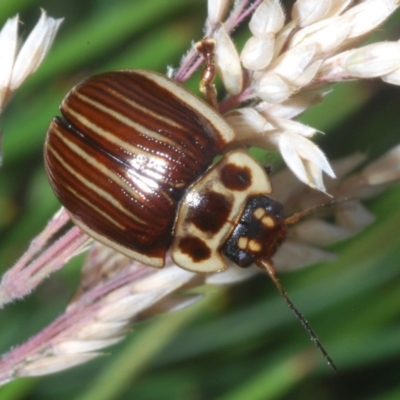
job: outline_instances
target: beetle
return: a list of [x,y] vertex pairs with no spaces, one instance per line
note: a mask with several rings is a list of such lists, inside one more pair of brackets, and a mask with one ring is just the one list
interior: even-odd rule
[[[153,267],[163,267],[167,249],[176,265],[188,270],[201,273],[212,273],[225,270],[231,262],[245,268],[255,263],[266,270],[291,308],[303,324],[330,364],[333,364],[307,322],[290,301],[275,275],[271,258],[286,235],[286,226],[293,220],[283,218],[283,205],[269,197],[271,187],[267,171],[242,148],[227,151],[235,139],[235,133],[214,107],[192,94],[177,82],[160,74],[144,70],[122,70],[105,73],[91,77],[74,87],[63,100],[60,108],[62,116],[54,118],[47,132],[44,149],[45,166],[52,188],[76,225],[96,240],[131,258]],[[212,62],[213,43],[201,42],[199,48],[207,60],[201,83],[202,91],[213,105],[216,98],[212,83],[215,69]],[[213,162],[221,154],[220,161]]]
[[230,151],[216,164],[212,164],[214,158],[221,153],[234,137],[234,133],[221,116],[204,102],[170,79],[157,73],[139,70],[127,70],[106,73],[92,77],[72,89],[61,104],[62,118],[56,116],[48,130],[45,145],[45,165],[53,189],[76,225],[95,239],[136,260],[154,267],[163,267],[166,251],[171,247],[171,256],[177,265],[192,271],[206,273],[218,272],[226,269],[227,264],[222,254],[240,266],[245,267],[262,258],[269,260],[286,233],[281,204],[267,197],[271,190],[268,176],[262,166],[242,149]]

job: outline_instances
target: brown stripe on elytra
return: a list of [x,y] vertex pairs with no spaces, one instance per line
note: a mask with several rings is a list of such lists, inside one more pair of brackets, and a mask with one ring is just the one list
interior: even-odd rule
[[134,200],[144,203],[149,202],[149,197],[146,193],[153,193],[156,187],[159,190],[157,195],[171,207],[174,207],[175,202],[170,196],[167,190],[162,190],[163,185],[163,177],[159,175],[157,183],[157,177],[152,176],[150,177],[143,173],[139,173],[141,168],[135,168],[134,165],[125,165],[118,160],[99,150],[95,145],[79,134],[69,136],[61,134],[60,138],[68,148],[68,149],[76,158],[83,157],[90,167],[83,173],[90,176],[95,180],[102,176],[103,184],[114,184],[120,190],[130,194]]
[[[76,87],[75,91],[94,98],[111,109],[115,109],[126,117],[139,122],[146,127],[172,139],[179,146],[183,146],[191,156],[206,151],[211,143],[213,148],[218,147],[219,151],[218,139],[215,132],[213,137],[209,124],[204,124],[201,117],[197,112],[176,99],[172,93],[160,87],[153,81],[133,72],[124,71],[105,74],[89,79],[84,85]],[[140,104],[140,108],[132,107],[132,103]],[[175,123],[171,125],[166,121],[174,119]],[[150,116],[144,109],[152,110]],[[160,115],[157,120],[154,115]]]
[[[91,136],[83,135],[80,131],[77,137],[81,137],[92,146],[88,150],[88,152],[93,151],[93,156],[104,160],[102,165],[106,165],[105,170],[99,172],[104,174],[106,178],[110,178],[122,187],[129,191],[132,185],[137,188],[137,194],[143,197],[146,202],[149,196],[146,193],[156,193],[160,198],[169,203],[178,201],[182,197],[183,191],[193,179],[194,168],[183,167],[175,162],[171,162],[171,157],[167,157],[162,154],[153,155],[135,148],[130,148],[120,149],[124,144],[119,137],[114,138],[111,133],[105,132],[95,126],[90,127],[97,132],[97,138],[104,137],[105,139],[101,143],[91,140]],[[108,159],[117,171],[112,177],[109,176],[107,163]],[[75,111],[70,110],[70,115],[75,115]],[[93,123],[87,121],[88,126]],[[122,154],[115,151],[117,148]],[[76,118],[82,118],[78,114]]]
[[[87,159],[95,157],[92,147],[86,143],[77,135],[71,135],[60,120],[54,120],[50,127],[48,138],[46,145],[46,163],[52,162],[53,164],[49,170],[50,177],[52,178],[54,173],[58,180],[53,183],[63,191],[63,185],[79,188],[87,197],[92,198],[93,202],[98,202],[104,204],[100,193],[96,193],[85,185],[76,175],[82,175],[85,181],[91,182],[105,193],[113,193],[114,200],[121,205],[117,208],[113,207],[109,212],[120,212],[121,208],[127,211],[132,207],[132,203],[137,203],[140,208],[142,198],[139,197],[135,198],[132,192],[129,198],[123,197],[124,202],[119,202],[119,193],[124,190],[120,184],[122,182],[116,182],[108,177],[104,180],[105,175],[98,169],[104,166],[103,162],[99,157],[95,161],[98,166],[89,163]],[[138,218],[139,216],[129,212],[129,216],[138,223],[147,224],[146,220]],[[84,154],[84,158],[70,147],[77,146]],[[71,169],[75,170],[76,174],[70,172]],[[110,174],[115,172],[110,168]],[[130,189],[127,184],[125,189]],[[59,162],[55,165],[56,160]],[[52,155],[55,159],[51,159]]]
[[[112,136],[121,140],[124,151],[129,151],[129,148],[137,148],[148,149],[148,151],[155,151],[146,144],[149,134],[157,138],[156,144],[159,150],[165,150],[169,147],[173,153],[183,151],[177,147],[173,141],[163,137],[162,135],[155,131],[151,132],[147,126],[141,123],[143,118],[131,109],[130,115],[124,115],[116,110],[116,104],[111,108],[97,99],[93,99],[89,97],[75,94],[70,96],[63,102],[62,109],[63,116],[69,122],[78,130],[85,134],[92,140],[105,148],[113,146],[113,142],[107,143],[101,135],[99,137],[99,131],[104,131],[108,133]],[[96,126],[94,130],[85,120]]]
[[[166,138],[164,138],[156,132],[150,131],[144,126],[137,124],[136,121],[130,120],[121,115],[115,115],[115,110],[110,110],[103,105],[85,97],[79,96],[80,103],[73,107],[66,103],[63,106],[63,113],[71,124],[86,137],[105,152],[109,153],[124,162],[126,158],[129,163],[132,154],[139,154],[148,153],[151,155],[158,156],[169,149],[171,154],[170,158],[174,159],[174,155],[176,156],[182,153],[182,149],[176,147],[174,143]],[[146,145],[141,144],[145,138]],[[150,140],[151,146],[147,145]],[[73,97],[77,100],[77,95]]]
[[[172,152],[182,152],[184,149],[188,156],[193,156],[189,149],[182,146],[174,139],[165,134],[163,132],[182,129],[178,127],[174,127],[158,119],[144,110],[138,108],[131,104],[122,103],[120,98],[113,98],[112,94],[102,93],[104,98],[95,97],[89,93],[82,94],[76,91],[69,101],[63,103],[63,110],[64,116],[72,121],[75,115],[69,115],[71,111],[75,110],[88,117],[89,120],[96,121],[96,125],[106,131],[113,132],[121,139],[131,146],[137,146],[140,140],[145,144],[147,138],[154,139],[161,145],[171,148]],[[80,127],[76,125],[79,130],[84,129],[84,126]],[[77,120],[77,124],[81,123]]]
[[[162,133],[167,129],[182,129],[182,127],[174,126],[168,122],[168,126],[164,128],[159,128],[160,124],[165,123],[164,121],[158,121],[160,116],[154,115],[147,110],[142,109],[137,103],[130,102],[128,106],[125,102],[120,105],[117,103],[123,101],[119,95],[114,99],[117,94],[113,92],[108,93],[103,93],[103,98],[95,97],[88,93],[84,94],[79,92],[74,92],[74,98],[86,105],[93,107],[94,113],[105,114],[105,118],[103,124],[97,124],[107,131],[113,131],[117,125],[114,123],[125,125],[127,129],[137,130],[140,135],[148,135],[159,140],[169,145],[174,145],[178,147],[176,141]],[[132,138],[126,135],[125,139],[127,143],[132,142]],[[148,124],[153,121],[154,127]],[[81,108],[75,106],[75,111]],[[109,90],[109,88],[104,89]]]
[[[173,120],[175,125],[183,127],[173,134],[178,133],[177,138],[183,143],[190,144],[196,141],[195,148],[201,147],[205,148],[202,143],[207,144],[210,140],[220,150],[224,143],[219,143],[220,139],[218,134],[207,120],[206,122],[200,114],[174,95],[174,92],[161,87],[157,82],[139,73],[133,71],[131,72],[122,71],[110,74],[108,84],[112,81],[112,86],[118,94],[139,104],[144,108],[152,111],[153,115],[155,114],[167,119]],[[192,133],[189,141],[187,135],[188,131]],[[165,131],[169,131],[167,125]]]
[[215,234],[222,228],[227,221],[232,209],[232,201],[227,197],[224,194],[213,191],[209,191],[200,194],[196,200],[195,204],[189,208],[188,212],[187,221],[194,224],[198,229],[206,233],[210,233]]
[[[216,154],[215,142],[212,137],[202,131],[202,126],[197,123],[197,131],[189,125],[190,129],[182,132],[176,131],[172,132],[169,126],[165,125],[164,121],[156,122],[158,126],[156,133],[166,140],[158,140],[144,132],[140,132],[126,125],[116,118],[98,111],[94,106],[84,102],[74,93],[79,92],[93,96],[107,107],[117,107],[121,100],[116,101],[112,94],[112,90],[104,84],[109,81],[108,75],[114,75],[118,73],[111,73],[89,79],[84,85],[78,87],[67,96],[62,109],[64,115],[70,123],[90,138],[113,157],[130,162],[130,155],[124,147],[109,141],[99,135],[96,129],[91,129],[74,117],[71,112],[77,112],[95,123],[100,128],[110,132],[130,145],[136,147],[142,151],[163,156],[168,160],[166,164],[170,181],[173,187],[185,187],[196,177],[205,170]],[[133,115],[126,114],[126,118],[130,118],[134,123],[138,118],[149,129],[155,129],[154,121],[145,115],[137,115],[135,110],[131,110]],[[170,105],[163,99],[161,109],[165,109]],[[192,110],[192,121],[199,117]],[[160,102],[159,98],[151,98],[154,103]],[[139,92],[144,97],[149,96],[144,92]],[[129,85],[125,81],[125,87]],[[115,89],[121,89],[118,85]],[[138,89],[132,88],[133,92]],[[115,86],[115,81],[111,81]],[[161,130],[165,126],[166,130]],[[124,111],[128,112],[130,108]]]
[[[188,179],[192,179],[192,173],[198,166],[196,159],[199,155],[194,156],[187,152],[187,149],[178,146],[167,138],[163,137],[156,132],[150,131],[145,127],[141,126],[136,127],[125,124],[125,121],[121,121],[110,115],[108,119],[111,123],[110,127],[104,127],[90,126],[92,120],[84,121],[80,121],[80,128],[86,133],[92,133],[88,136],[104,151],[129,166],[133,157],[145,155],[154,161],[153,164],[163,164],[163,168],[169,170],[168,175],[174,180],[173,187],[182,186],[187,183]],[[75,115],[77,111],[68,108],[69,119],[74,116],[74,126],[78,125],[77,120],[81,119],[81,114]],[[114,126],[119,126],[120,130],[118,135],[114,135],[112,130]],[[131,143],[132,137],[136,137],[136,143]],[[123,130],[125,126],[125,135]],[[101,108],[100,112],[104,112]]]
[[[90,228],[111,239],[119,240],[126,247],[150,256],[163,256],[165,249],[169,246],[175,207],[169,206],[157,196],[143,196],[143,202],[136,201],[130,193],[123,191],[118,185],[106,179],[102,179],[98,172],[82,158],[77,156],[57,137],[56,130],[60,131],[70,139],[79,143],[82,149],[89,154],[93,151],[91,145],[86,143],[82,138],[63,125],[60,121],[55,121],[50,128],[46,145],[45,159],[52,183],[58,196],[68,210],[76,219],[83,220]],[[141,223],[129,218],[97,193],[84,185],[69,171],[64,167],[63,162],[74,167],[78,173],[84,174],[85,178],[91,180],[103,190],[113,194],[122,205],[145,222]],[[119,229],[96,212],[80,204],[73,192],[65,190],[65,187],[70,187],[81,194],[98,207],[102,209],[114,220],[125,227],[124,231]],[[60,163],[54,155],[56,153],[62,157],[63,163]],[[102,163],[101,156],[97,162]]]
[[[196,172],[196,164],[181,167],[178,156],[178,161],[160,152],[155,155],[150,154],[144,149],[136,148],[129,145],[125,145],[121,138],[113,136],[111,132],[104,132],[90,121],[82,120],[85,125],[85,133],[92,131],[97,133],[95,137],[99,140],[92,140],[93,135],[81,134],[96,150],[113,159],[115,163],[119,163],[124,170],[128,170],[133,180],[142,182],[141,186],[145,187],[148,181],[152,187],[156,186],[162,188],[167,188],[159,195],[166,197],[167,202],[170,196],[176,200],[180,198],[180,194],[176,192],[185,187],[193,178],[193,172]],[[72,110],[69,110],[69,115],[76,116],[76,121],[84,117]],[[151,190],[148,187],[147,191]]]
[[240,166],[233,164],[226,164],[222,169],[220,173],[221,181],[227,189],[238,191],[243,191],[247,189],[252,183],[252,174],[250,168],[244,166]]

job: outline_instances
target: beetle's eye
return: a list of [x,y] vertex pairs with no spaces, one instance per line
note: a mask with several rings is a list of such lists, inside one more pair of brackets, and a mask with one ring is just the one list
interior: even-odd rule
[[241,251],[240,248],[237,252],[237,259],[235,262],[238,266],[244,268],[250,266],[254,261],[253,257],[246,251]]
[[266,196],[262,196],[268,200],[264,200],[265,203],[269,203],[266,207],[266,211],[270,214],[271,214],[272,219],[274,217],[280,219],[284,218],[283,217],[283,204]]
[[286,226],[283,217],[283,208],[282,204],[264,195],[259,195],[249,199],[241,216],[231,235],[225,243],[222,250],[229,259],[241,267],[248,267],[258,259],[270,260],[286,235]]

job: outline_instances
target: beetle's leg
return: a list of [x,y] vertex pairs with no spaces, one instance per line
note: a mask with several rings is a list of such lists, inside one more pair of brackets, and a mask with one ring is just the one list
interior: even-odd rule
[[205,60],[205,64],[202,72],[200,81],[199,88],[201,92],[207,101],[213,108],[217,109],[217,92],[215,86],[213,82],[216,74],[216,67],[214,62],[215,50],[215,41],[212,39],[204,39],[198,42],[197,42],[195,46],[198,52],[202,54]]

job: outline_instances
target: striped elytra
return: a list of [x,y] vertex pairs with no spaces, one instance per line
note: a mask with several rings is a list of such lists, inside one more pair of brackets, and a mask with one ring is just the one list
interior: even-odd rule
[[233,132],[220,115],[207,104],[170,79],[153,72],[137,70],[125,70],[101,74],[88,79],[71,90],[62,102],[61,109],[62,118],[56,117],[50,125],[45,142],[45,166],[53,189],[75,223],[84,231],[97,240],[137,260],[156,267],[164,266],[165,253],[171,244],[174,223],[179,203],[190,185],[197,180],[212,163],[214,158],[233,139]]

